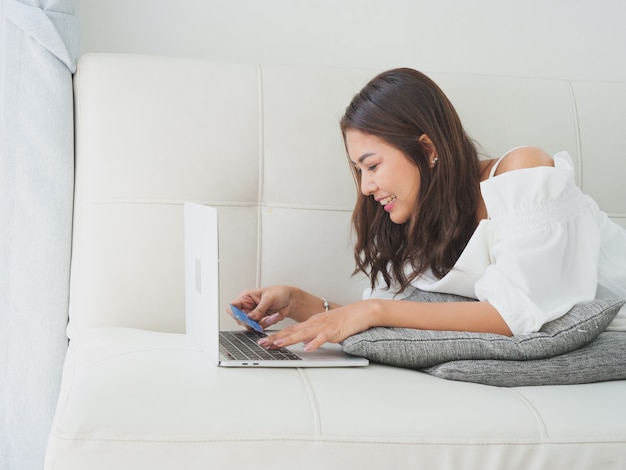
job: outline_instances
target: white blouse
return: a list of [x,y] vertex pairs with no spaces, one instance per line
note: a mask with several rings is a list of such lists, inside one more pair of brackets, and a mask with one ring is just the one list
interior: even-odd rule
[[[566,151],[554,155],[554,168],[545,166],[509,171],[494,177],[497,162],[489,178],[480,185],[489,218],[481,221],[451,271],[440,280],[428,272],[411,283],[421,290],[461,295],[488,302],[496,308],[515,335],[538,331],[542,325],[563,315],[576,303],[603,297],[626,297],[626,230],[610,220],[591,198],[583,193],[575,184],[572,160]],[[409,293],[398,293],[393,286],[388,291],[382,287],[364,291],[364,298],[405,298]],[[626,305],[611,324],[608,329],[626,331]]]

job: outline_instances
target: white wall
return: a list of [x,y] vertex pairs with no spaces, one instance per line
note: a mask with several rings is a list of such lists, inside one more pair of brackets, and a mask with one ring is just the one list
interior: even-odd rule
[[187,56],[239,62],[363,66],[384,68],[405,64],[426,71],[461,72],[578,79],[626,81],[626,0],[272,0],[81,0],[82,51],[125,52]]

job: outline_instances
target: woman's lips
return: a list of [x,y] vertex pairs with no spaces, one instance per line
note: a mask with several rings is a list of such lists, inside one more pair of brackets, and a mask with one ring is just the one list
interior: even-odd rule
[[385,211],[389,212],[395,204],[396,198],[395,196],[389,196],[379,200],[380,204],[383,206]]

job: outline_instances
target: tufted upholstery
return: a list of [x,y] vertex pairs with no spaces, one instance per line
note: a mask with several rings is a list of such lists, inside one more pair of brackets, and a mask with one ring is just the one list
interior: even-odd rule
[[[46,469],[239,468],[252,464],[264,468],[321,468],[588,469],[602,462],[626,466],[626,408],[620,405],[626,392],[626,382],[573,386],[504,389],[445,381],[416,372],[374,365],[358,370],[223,370],[212,367],[184,335],[183,258],[183,202],[190,199],[219,207],[221,306],[248,287],[278,283],[294,284],[342,304],[360,298],[366,280],[352,273],[350,217],[356,191],[349,171],[337,122],[349,100],[378,70],[215,63],[190,59],[128,55],[88,54],[81,59],[75,79],[76,119],[76,182],[69,335],[70,343],[56,418],[51,432]],[[469,133],[493,158],[522,143],[540,146],[552,153],[567,149],[577,163],[579,184],[616,220],[626,227],[626,132],[626,84],[432,73],[458,109]]]

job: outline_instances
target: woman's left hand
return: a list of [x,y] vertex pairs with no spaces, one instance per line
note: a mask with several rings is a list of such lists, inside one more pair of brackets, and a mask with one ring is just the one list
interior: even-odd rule
[[302,342],[305,343],[305,351],[311,351],[315,350],[327,342],[334,343],[340,343],[348,337],[371,328],[371,308],[375,303],[371,301],[362,301],[325,312],[319,313],[312,316],[306,321],[292,325],[274,334],[259,340],[260,345],[269,349],[275,349],[285,347]]

